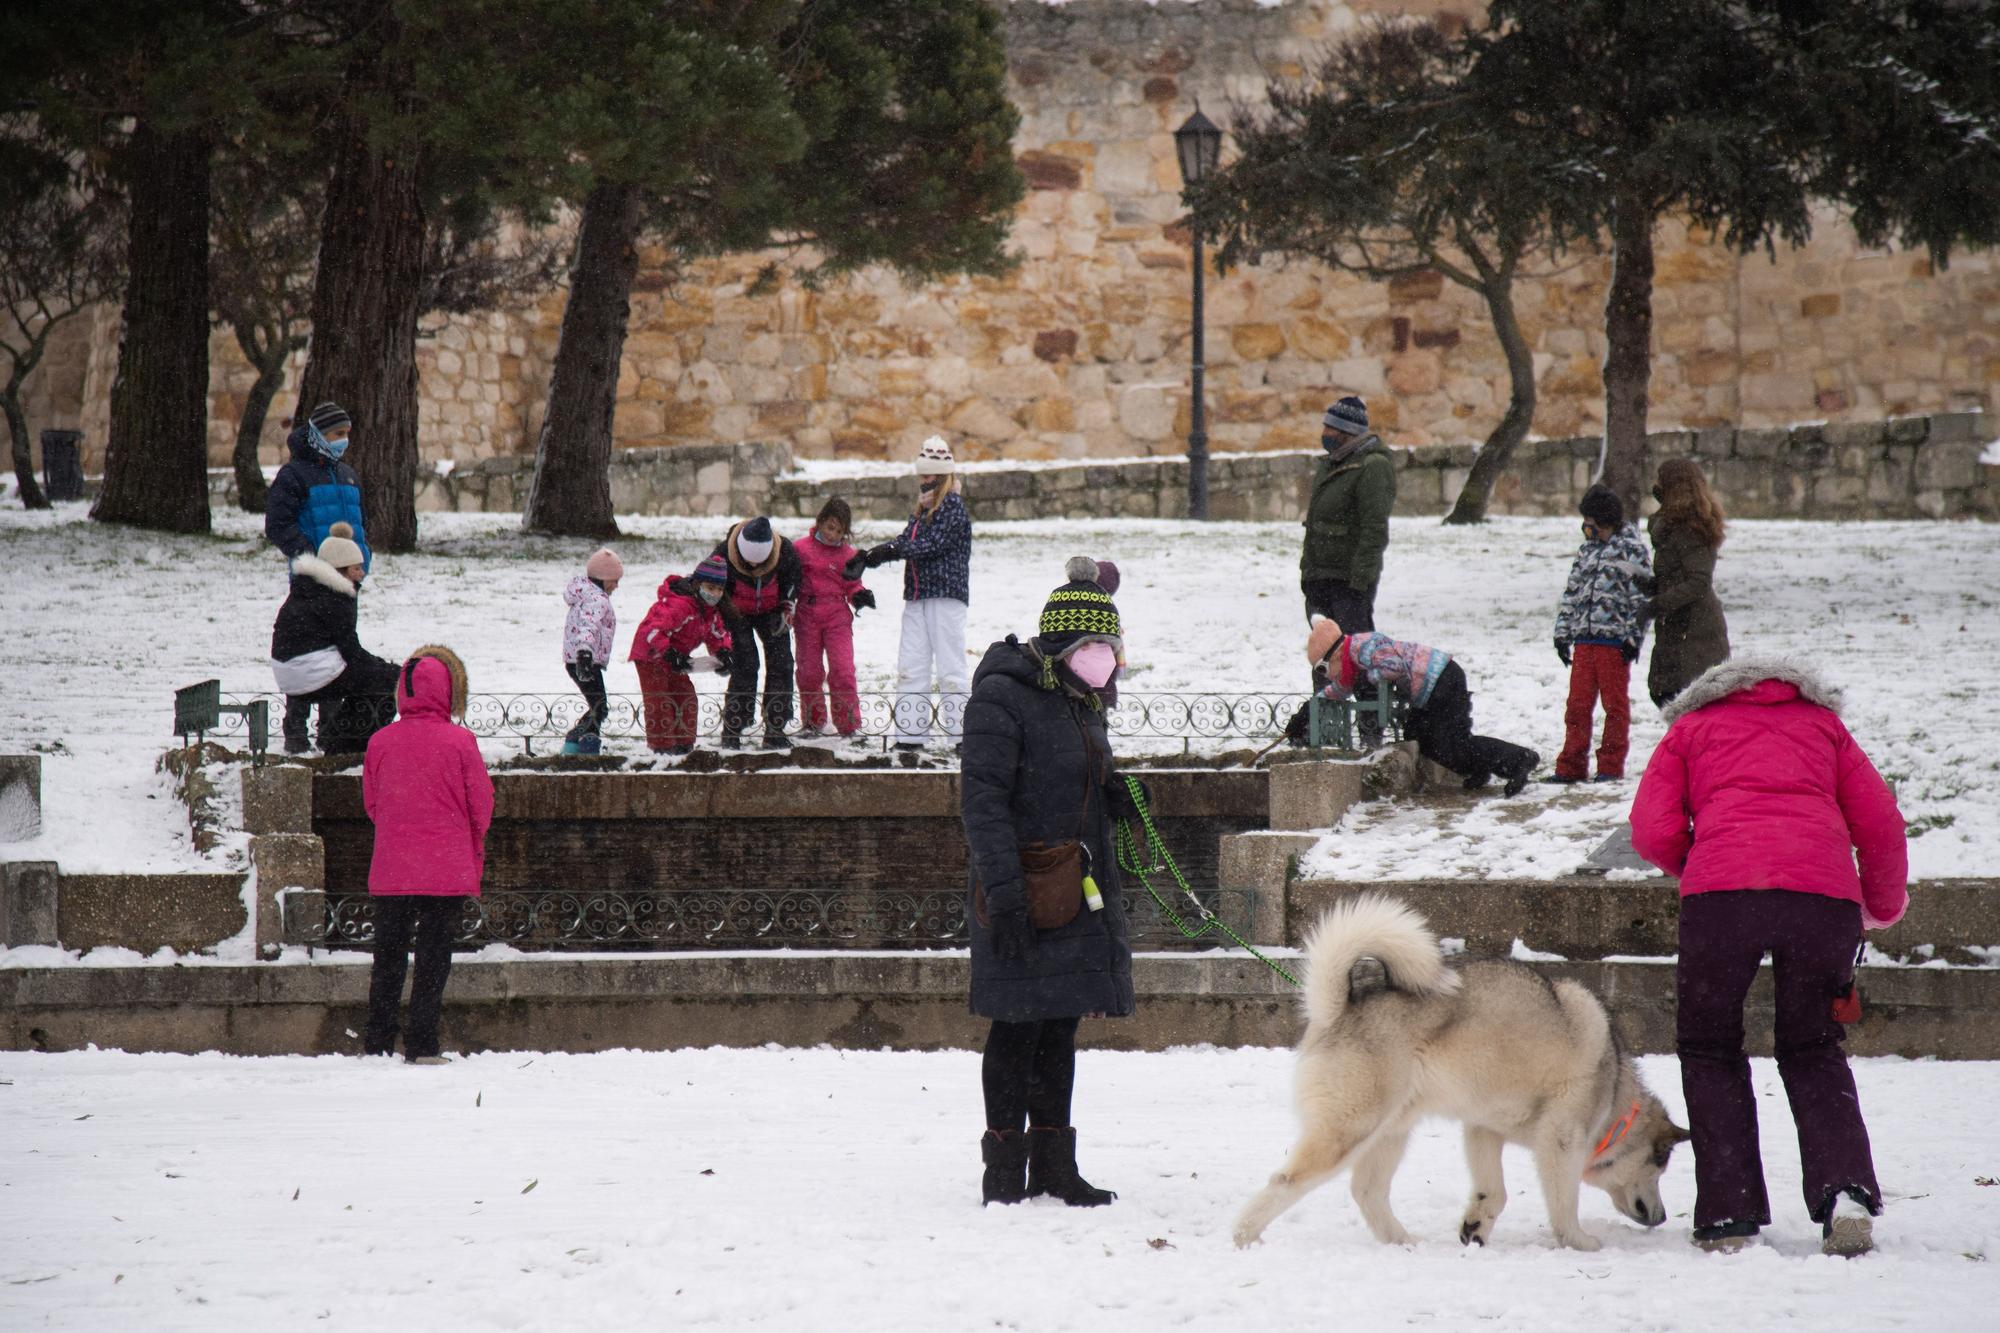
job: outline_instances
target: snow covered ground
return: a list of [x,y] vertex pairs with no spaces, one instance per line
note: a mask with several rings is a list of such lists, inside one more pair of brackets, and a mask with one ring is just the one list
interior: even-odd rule
[[[1736,1256],[1703,1256],[1687,1244],[1693,1164],[1677,1152],[1663,1187],[1671,1221],[1649,1232],[1618,1218],[1602,1193],[1584,1190],[1583,1220],[1606,1244],[1592,1255],[1553,1248],[1529,1158],[1508,1149],[1510,1204],[1489,1249],[1462,1249],[1455,1234],[1468,1182],[1454,1125],[1426,1123],[1395,1182],[1396,1209],[1418,1243],[1391,1249],[1371,1240],[1341,1180],[1309,1197],[1249,1252],[1230,1245],[1232,1217],[1282,1159],[1291,1134],[1289,1052],[1193,1050],[1080,1056],[1077,1112],[1086,1175],[1122,1195],[1104,1210],[978,1207],[978,1056],[972,1055],[765,1050],[472,1057],[444,1070],[340,1057],[263,1059],[98,1053],[0,1054],[0,1328],[596,1328],[1117,1330],[1425,1327],[1548,1330],[1759,1328],[1956,1330],[1992,1327],[2000,1211],[1989,1109],[2000,1096],[2000,1065],[1863,1060],[1856,1067],[1888,1205],[1875,1255],[1854,1262],[1823,1257],[1798,1195],[1797,1154],[1774,1067],[1756,1062],[1774,1224],[1763,1245]],[[1679,1077],[1671,1059],[1646,1059],[1645,1075],[1679,1118]]]
[[[0,857],[57,859],[67,871],[199,868],[179,808],[153,763],[168,742],[173,688],[215,675],[229,688],[269,690],[268,632],[286,582],[256,518],[219,510],[214,537],[182,538],[101,528],[73,504],[42,515],[0,509],[0,715],[0,749],[43,748],[47,831],[33,842],[0,845]],[[1912,870],[1919,876],[2000,873],[2000,616],[2000,525],[1741,522],[1732,526],[1717,578],[1737,650],[1810,653],[1849,694],[1849,724],[1898,788],[1911,829]],[[1301,689],[1303,621],[1296,585],[1297,525],[1110,521],[985,523],[977,526],[968,642],[973,657],[1006,632],[1029,632],[1068,555],[1081,552],[1117,560],[1131,664],[1128,693]],[[1385,631],[1449,648],[1468,670],[1481,729],[1532,745],[1549,763],[1559,745],[1566,674],[1549,643],[1554,610],[1578,536],[1570,519],[1500,519],[1471,530],[1417,518],[1396,521],[1376,618]],[[569,691],[560,663],[561,586],[588,553],[587,543],[523,537],[509,515],[425,515],[417,554],[380,557],[362,602],[362,641],[391,658],[429,640],[451,643],[468,658],[475,690]],[[1350,877],[1493,876],[1565,873],[1622,820],[1635,783],[1598,787],[1532,787],[1520,797],[1362,807],[1320,846],[1311,869]],[[707,520],[627,518],[615,691],[637,690],[624,647],[664,574],[687,571],[725,529]],[[893,565],[868,576],[883,606],[859,618],[856,649],[863,690],[892,687],[901,577]],[[1662,730],[1638,682],[1631,773],[1638,774]],[[886,539],[892,525],[862,524],[862,540]],[[611,748],[642,755],[630,739]]]

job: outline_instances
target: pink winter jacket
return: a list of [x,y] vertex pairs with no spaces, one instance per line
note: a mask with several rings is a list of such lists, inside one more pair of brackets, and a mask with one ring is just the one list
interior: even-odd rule
[[1738,658],[1710,669],[1664,709],[1670,728],[1648,764],[1630,815],[1633,848],[1645,859],[1680,880],[1680,894],[1743,889],[1784,889],[1857,901],[1869,930],[1892,925],[1908,905],[1905,825],[1893,795],[1836,714],[1841,695],[1795,662]]
[[845,622],[854,616],[848,600],[864,587],[862,580],[845,578],[843,567],[855,554],[855,548],[848,544],[830,548],[809,532],[792,543],[800,555],[802,576],[799,603],[799,617],[817,625]]
[[369,741],[363,769],[363,804],[376,829],[368,888],[373,895],[477,896],[483,871],[485,839],[494,809],[494,789],[472,733],[449,720],[450,678],[445,664],[433,658],[419,658],[413,670],[399,674],[397,692],[399,720],[377,732]]

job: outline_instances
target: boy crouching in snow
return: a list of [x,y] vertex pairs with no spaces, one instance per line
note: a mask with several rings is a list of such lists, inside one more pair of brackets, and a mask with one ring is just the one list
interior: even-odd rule
[[588,559],[585,574],[573,577],[565,588],[564,599],[568,606],[563,645],[566,671],[584,696],[587,707],[582,719],[566,733],[563,754],[597,755],[601,748],[600,729],[610,709],[603,675],[611,655],[617,620],[610,598],[622,579],[622,560],[608,548],[601,548]]
[[1317,618],[1311,630],[1307,650],[1310,667],[1327,671],[1328,682],[1321,695],[1336,702],[1353,696],[1362,685],[1387,685],[1409,704],[1407,728],[1421,755],[1462,776],[1466,789],[1478,789],[1496,775],[1505,779],[1504,793],[1512,797],[1523,789],[1540,757],[1529,748],[1472,733],[1471,696],[1462,668],[1441,649],[1394,640],[1372,630],[1348,636],[1332,619]]
[[1653,575],[1645,546],[1635,527],[1624,524],[1622,503],[1616,493],[1601,484],[1591,486],[1579,503],[1585,539],[1572,564],[1556,621],[1553,646],[1571,673],[1565,716],[1565,742],[1551,781],[1569,784],[1585,780],[1596,702],[1602,697],[1605,720],[1597,755],[1597,781],[1622,779],[1629,745],[1629,671],[1643,643]]
[[640,680],[647,743],[653,752],[684,756],[693,750],[697,734],[698,701],[689,673],[693,649],[705,645],[714,657],[717,671],[728,672],[733,664],[732,639],[719,610],[729,577],[723,556],[711,555],[702,561],[689,579],[671,575],[659,586],[656,601],[636,631],[630,653]]

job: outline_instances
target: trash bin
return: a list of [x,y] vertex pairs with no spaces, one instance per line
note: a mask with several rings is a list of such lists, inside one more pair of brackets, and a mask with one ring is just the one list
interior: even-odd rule
[[80,448],[82,431],[48,429],[41,432],[44,470],[44,488],[50,501],[79,501],[86,498]]

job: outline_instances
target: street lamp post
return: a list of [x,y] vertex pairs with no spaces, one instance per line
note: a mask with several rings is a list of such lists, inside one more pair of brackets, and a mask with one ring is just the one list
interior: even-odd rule
[[[1191,362],[1192,378],[1191,429],[1188,439],[1189,482],[1188,499],[1189,517],[1202,521],[1208,517],[1207,452],[1204,393],[1204,258],[1200,228],[1190,226],[1193,267]],[[1218,165],[1222,131],[1202,114],[1197,103],[1194,113],[1173,133],[1183,184],[1191,188],[1205,179]]]

